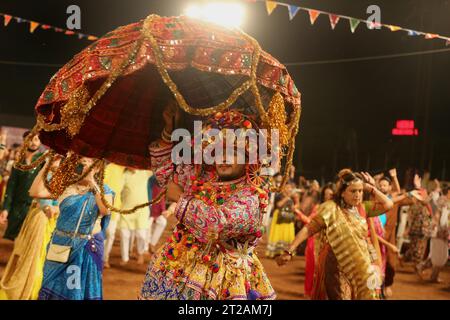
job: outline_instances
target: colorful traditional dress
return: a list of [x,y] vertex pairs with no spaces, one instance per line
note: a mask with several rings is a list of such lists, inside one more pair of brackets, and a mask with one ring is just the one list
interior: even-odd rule
[[35,200],[31,206],[18,236],[15,241],[13,251],[7,265],[0,284],[0,299],[19,300],[37,300],[42,283],[44,262],[47,250],[47,246],[56,223],[56,217],[48,218],[42,210],[45,205],[57,206],[57,202],[52,200]]
[[[295,220],[296,222],[295,214],[293,208],[294,203],[292,199],[288,199],[282,208],[276,208],[274,212],[271,225],[266,253],[266,256],[272,258],[283,253],[290,245],[295,238]],[[278,194],[275,198],[275,204],[279,201],[283,199],[284,196],[282,194]]]
[[[315,236],[312,236],[307,239],[307,243],[305,251],[305,281],[304,286],[305,296],[312,297],[315,269],[315,265],[316,261],[314,248]],[[315,205],[308,219],[313,219],[317,214],[318,205]]]
[[423,261],[425,257],[425,253],[429,239],[430,239],[432,230],[432,224],[431,211],[427,206],[420,203],[413,203],[409,208],[408,216],[409,230],[409,236],[410,242],[408,250],[405,254],[406,258],[411,260],[417,265]]
[[[95,196],[91,191],[83,194],[63,194],[60,198],[60,213],[51,240],[54,244],[71,246],[70,256],[67,262],[63,263],[46,260],[44,267],[44,277],[39,296],[39,300],[102,300],[102,276],[103,264],[102,260],[103,254],[104,236],[103,232],[106,228],[110,218],[109,215],[102,218],[98,217],[98,207],[96,203]],[[105,184],[105,195],[114,193]],[[78,232],[74,235],[80,216],[82,216]]]
[[[10,177],[8,181],[3,205],[3,209],[8,211],[8,225],[4,235],[5,240],[6,239],[14,240],[19,233],[28,212],[33,199],[29,196],[28,192],[37,174],[39,173],[41,166],[27,171],[22,171],[15,168],[12,169]],[[36,153],[32,158],[33,161],[40,157],[43,153]]]
[[[319,206],[317,214],[306,227],[310,236],[317,235],[315,245],[317,259],[314,283],[314,287],[312,299],[317,300],[329,299],[333,300],[354,299],[376,299],[376,287],[380,285],[380,277],[373,268],[368,246],[368,227],[362,206],[349,212],[345,212],[333,201],[328,201]],[[379,214],[374,211],[369,211],[368,216],[373,216]]]
[[[275,299],[274,291],[255,252],[255,247],[262,234],[262,219],[264,211],[261,205],[262,198],[267,199],[267,192],[261,193],[248,183],[245,177],[229,182],[218,182],[211,176],[197,175],[192,165],[178,165],[174,179],[183,188],[184,192],[177,204],[175,212],[178,223],[167,243],[157,251],[149,265],[141,291],[140,299],[242,299]],[[164,144],[159,140],[150,146],[151,161],[159,184],[164,186],[173,173],[174,167],[170,159],[172,145]],[[204,198],[198,191],[197,177],[206,179],[217,191],[219,196],[213,200]]]

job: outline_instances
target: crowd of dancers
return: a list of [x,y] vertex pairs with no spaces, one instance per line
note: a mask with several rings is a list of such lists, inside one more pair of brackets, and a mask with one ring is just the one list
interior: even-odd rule
[[[82,158],[77,169],[84,178],[64,190],[57,200],[53,198],[47,187],[52,175],[56,173],[64,158],[48,161],[33,170],[24,171],[14,168],[13,164],[18,158],[18,146],[6,147],[6,134],[0,135],[0,198],[2,206],[0,224],[7,226],[3,238],[14,241],[14,248],[0,281],[0,299],[103,299],[102,276],[104,268],[111,268],[110,256],[116,234],[120,235],[121,266],[127,265],[136,245],[137,264],[144,264],[147,257],[151,256],[139,297],[143,299],[274,299],[276,294],[254,250],[263,236],[267,237],[266,258],[274,258],[281,267],[298,255],[306,255],[304,294],[311,299],[382,299],[391,297],[394,290],[394,279],[398,264],[412,262],[418,276],[422,277],[425,269],[432,268],[431,281],[440,282],[439,273],[448,262],[449,238],[448,210],[449,206],[449,186],[412,174],[411,184],[401,187],[395,169],[374,176],[345,169],[341,170],[334,181],[320,186],[317,181],[302,178],[295,182],[295,167],[291,168],[288,181],[279,193],[273,190],[283,182],[280,174],[273,176],[272,186],[256,186],[249,179],[248,166],[235,164],[206,167],[190,165],[173,166],[170,156],[173,145],[169,138],[177,111],[172,105],[165,109],[166,125],[160,139],[149,145],[152,171],[136,170],[111,163],[106,167],[103,187],[99,169],[91,158]],[[232,111],[211,117],[209,127],[243,128],[249,125],[249,118]],[[162,192],[167,192],[160,201],[129,214],[114,213],[103,203],[101,188],[107,201],[115,207],[126,210],[147,202]],[[24,163],[30,163],[42,154],[39,136],[34,136],[25,152]],[[169,239],[157,247],[170,215],[174,215],[177,223]]]

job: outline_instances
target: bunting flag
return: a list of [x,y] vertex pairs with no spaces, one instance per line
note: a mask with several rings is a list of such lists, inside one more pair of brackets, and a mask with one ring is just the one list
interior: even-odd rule
[[391,25],[386,26],[393,32],[397,31],[402,30],[402,28],[397,26]]
[[8,25],[12,18],[12,16],[8,15],[4,15],[4,26],[6,27]]
[[273,1],[266,1],[266,8],[269,15],[270,15],[277,6],[277,2]]
[[335,27],[340,19],[340,17],[336,15],[332,14],[329,14],[329,15],[330,24],[333,31],[335,29]]
[[310,19],[311,25],[315,25],[314,24],[316,20],[320,14],[320,12],[315,10],[308,10],[309,15]]
[[296,6],[290,5],[288,6],[289,18],[291,20],[292,20],[298,12],[300,9],[301,8]]
[[34,32],[39,25],[39,23],[32,21],[30,21],[30,33],[34,33]]
[[413,30],[409,30],[407,31],[409,36],[417,36],[420,34],[416,31]]
[[371,21],[369,22],[367,22],[367,28],[371,30],[378,29],[379,29],[383,26],[380,23]]
[[438,34],[433,34],[427,33],[425,36],[426,39],[434,39],[438,37]]
[[[40,27],[41,29],[46,30],[52,30],[56,32],[63,33],[66,35],[78,35],[78,38],[81,39],[85,38],[90,41],[94,41],[98,39],[98,37],[91,35],[87,35],[76,31],[65,29],[60,28],[46,24],[43,24],[39,22],[28,20],[23,18],[10,15],[2,13],[0,13],[0,16],[3,16],[4,20],[4,26],[7,27],[13,18],[17,23],[29,23],[29,32],[34,33],[36,29]],[[277,4],[275,2],[275,7]]]
[[354,33],[357,27],[360,24],[360,20],[359,19],[351,18],[349,20],[351,32]]
[[334,30],[337,24],[341,18],[349,20],[351,33],[354,33],[359,24],[362,22],[366,24],[368,28],[372,30],[377,29],[386,28],[393,32],[400,31],[406,32],[410,36],[416,36],[423,35],[427,39],[439,39],[444,40],[446,45],[449,45],[450,41],[450,37],[444,36],[438,34],[413,30],[394,25],[383,24],[378,22],[370,21],[332,13],[294,5],[282,2],[270,0],[246,0],[251,3],[265,2],[268,14],[270,15],[277,6],[283,6],[288,9],[289,19],[292,21],[300,10],[308,12],[311,25],[315,25],[314,24],[320,14],[328,15],[331,27]]

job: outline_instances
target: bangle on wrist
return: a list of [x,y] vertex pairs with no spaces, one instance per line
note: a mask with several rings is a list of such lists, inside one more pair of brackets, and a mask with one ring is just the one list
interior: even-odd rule
[[164,128],[161,134],[161,138],[164,142],[171,143],[171,134],[167,133],[166,129]]
[[293,252],[289,250],[284,250],[284,253],[287,254],[292,257],[293,256]]

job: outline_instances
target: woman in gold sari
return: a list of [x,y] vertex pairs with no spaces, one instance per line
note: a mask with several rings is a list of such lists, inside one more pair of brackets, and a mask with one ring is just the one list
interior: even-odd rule
[[[15,239],[14,248],[0,282],[0,300],[37,300],[43,277],[43,270],[48,244],[55,226],[59,210],[57,201],[52,199],[34,199],[17,238]],[[60,161],[58,160],[52,163],[51,173],[56,170]],[[29,190],[33,190],[37,188],[36,179]]]
[[[318,300],[327,299],[333,300],[360,299],[378,299],[376,290],[381,284],[380,272],[374,265],[368,245],[368,229],[366,218],[379,215],[393,207],[393,202],[375,187],[373,178],[367,173],[354,173],[350,170],[344,168],[339,174],[338,188],[334,200],[329,200],[318,207],[318,214],[297,234],[295,239],[287,251],[276,259],[279,265],[283,265],[292,259],[292,254],[301,243],[311,236],[317,234],[315,245],[316,267],[312,299]],[[364,204],[370,209],[366,211],[362,203],[363,191],[370,192],[375,201]]]

